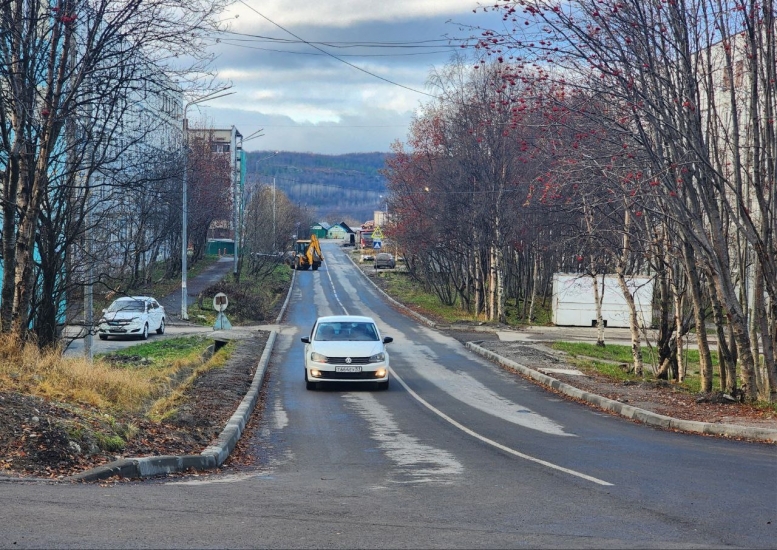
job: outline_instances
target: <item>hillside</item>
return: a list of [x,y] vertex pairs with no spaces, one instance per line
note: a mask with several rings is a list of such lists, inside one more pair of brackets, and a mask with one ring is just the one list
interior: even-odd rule
[[374,210],[385,208],[386,183],[380,172],[389,153],[356,153],[340,155],[324,155],[308,153],[282,152],[273,155],[273,151],[247,152],[247,183],[258,182],[271,186],[274,177],[276,189],[283,192],[294,202],[315,209],[317,220],[332,223],[347,220],[362,222],[372,218]]

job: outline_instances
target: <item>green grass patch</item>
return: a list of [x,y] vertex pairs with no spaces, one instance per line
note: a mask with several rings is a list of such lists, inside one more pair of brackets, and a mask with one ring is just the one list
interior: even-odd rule
[[397,300],[413,308],[420,309],[432,316],[450,323],[460,320],[475,320],[474,316],[466,312],[456,305],[450,306],[442,304],[437,296],[424,290],[421,284],[414,280],[407,272],[379,272],[378,276],[386,285],[386,292]]
[[632,363],[632,358],[631,347],[622,345],[607,345],[603,347],[588,343],[570,342],[556,342],[551,345],[554,349],[565,352],[574,357],[584,356],[584,357],[600,359],[625,363]]
[[[574,364],[582,370],[593,370],[608,377],[618,380],[644,380],[653,379],[650,369],[650,360],[654,358],[655,349],[643,348],[643,359],[645,363],[644,376],[640,378],[630,373],[626,373],[621,365],[627,365],[630,370],[633,364],[633,360],[630,346],[609,344],[603,347],[588,343],[572,342],[553,342],[550,347],[570,355]],[[683,352],[683,359],[686,370],[686,375],[683,383],[675,386],[693,393],[699,393],[701,389],[699,354],[698,350],[688,349]],[[712,350],[711,354],[713,365],[713,391],[721,391],[718,368],[718,353]]]
[[213,341],[201,336],[186,336],[184,337],[170,338],[151,341],[128,347],[99,356],[108,359],[115,357],[131,357],[140,356],[154,364],[163,366],[194,356],[201,356]]

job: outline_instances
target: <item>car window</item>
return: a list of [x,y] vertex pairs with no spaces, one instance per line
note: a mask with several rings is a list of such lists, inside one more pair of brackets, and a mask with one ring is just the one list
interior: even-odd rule
[[332,341],[336,339],[337,330],[335,324],[320,324],[317,329],[315,334],[314,339],[318,341]]
[[114,301],[108,309],[108,311],[113,312],[126,311],[141,312],[145,311],[145,307],[144,302],[137,300],[122,300],[122,301]]
[[353,327],[352,332],[352,340],[373,341],[377,341],[378,339],[376,327],[371,323],[359,323]]
[[314,340],[319,341],[376,341],[379,339],[376,327],[373,323],[363,322],[348,322],[346,323],[323,323],[319,325],[314,336]]

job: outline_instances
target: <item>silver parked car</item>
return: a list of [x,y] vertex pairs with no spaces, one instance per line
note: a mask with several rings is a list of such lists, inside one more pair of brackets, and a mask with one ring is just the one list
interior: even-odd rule
[[381,391],[389,388],[389,356],[384,345],[393,341],[391,337],[382,337],[373,318],[361,316],[327,316],[318,318],[309,335],[300,339],[305,345],[304,353],[306,386],[308,390],[315,390],[319,382],[364,382],[375,383]]
[[101,340],[106,340],[108,336],[128,336],[140,338],[144,340],[148,338],[149,330],[155,330],[157,334],[165,334],[166,313],[164,308],[156,299],[146,296],[119,297],[108,308],[103,310],[103,314],[98,323],[98,335]]

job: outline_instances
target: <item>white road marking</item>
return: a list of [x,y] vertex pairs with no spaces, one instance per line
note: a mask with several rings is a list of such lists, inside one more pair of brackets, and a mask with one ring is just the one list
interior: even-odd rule
[[378,442],[379,447],[398,468],[398,472],[410,481],[396,480],[397,483],[453,483],[453,477],[461,475],[464,470],[463,465],[448,451],[423,444],[416,438],[402,432],[388,409],[379,403],[375,397],[367,393],[345,394],[344,399],[355,408],[360,415],[366,419],[371,434],[371,438]]
[[281,430],[288,426],[289,422],[288,415],[283,407],[282,399],[278,397],[275,402],[274,406],[273,415],[273,429],[277,430]]
[[[499,395],[468,374],[450,370],[434,361],[428,361],[416,367],[416,371],[429,381],[456,399],[474,408],[508,422],[545,433],[559,436],[578,437],[573,434],[564,432],[563,426],[550,419]],[[414,357],[419,357],[419,353],[413,353]]]
[[406,391],[420,403],[455,427],[483,442],[510,454],[555,470],[560,471],[579,478],[584,479],[603,486],[612,486],[613,484],[577,471],[566,468],[541,459],[536,458],[503,445],[497,442],[483,436],[461,424],[427,402],[408,386],[396,373],[392,368],[390,371],[391,375],[404,387]]

